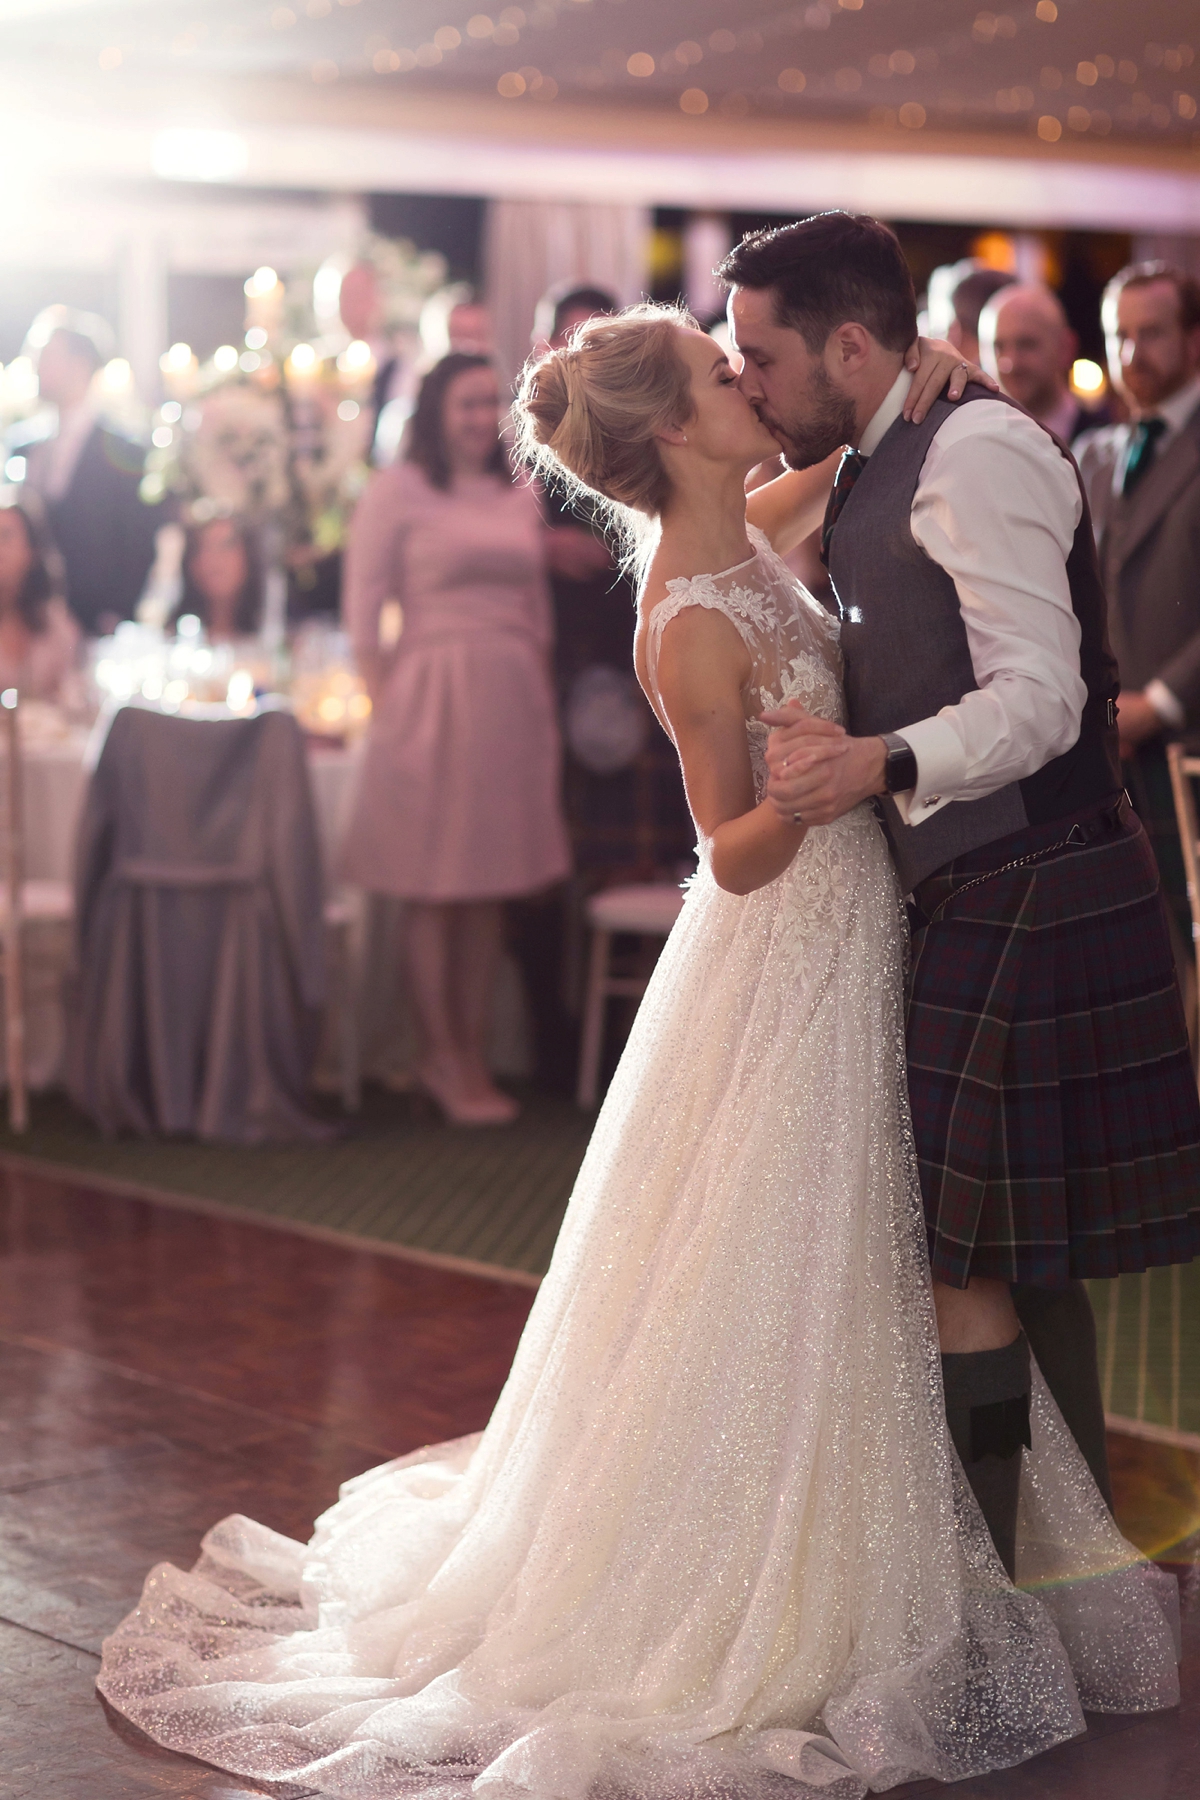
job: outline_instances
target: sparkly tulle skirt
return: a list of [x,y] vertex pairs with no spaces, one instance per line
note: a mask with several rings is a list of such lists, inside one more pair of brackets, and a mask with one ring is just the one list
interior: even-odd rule
[[929,1278],[905,1098],[900,998],[903,937],[895,880],[874,818],[862,808],[808,838],[787,874],[745,899],[721,892],[703,864],[660,961],[596,1127],[555,1252],[499,1403],[482,1436],[422,1451],[351,1481],[305,1547],[238,1516],[214,1527],[193,1572],[155,1568],[138,1607],[106,1643],[99,1686],[110,1702],[157,1741],[241,1775],[360,1800],[483,1792],[545,1800],[692,1797],[843,1800],[924,1775],[950,1780],[1019,1762],[1083,1729],[1082,1708],[1138,1712],[1177,1702],[1172,1580],[1144,1563],[1118,1533],[1039,1378],[1023,1482],[1017,1588],[1006,1581],[946,1436]]

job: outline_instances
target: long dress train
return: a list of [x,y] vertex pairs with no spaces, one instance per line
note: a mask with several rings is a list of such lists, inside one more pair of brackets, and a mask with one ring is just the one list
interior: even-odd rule
[[[557,1245],[497,1408],[482,1436],[422,1451],[350,1481],[305,1547],[237,1516],[211,1530],[194,1572],[155,1568],[140,1604],[106,1643],[100,1686],[110,1702],[160,1742],[244,1775],[358,1800],[407,1795],[449,1800],[466,1790],[543,1799],[853,1797],[923,1775],[949,1780],[1016,1763],[1082,1730],[1081,1707],[1127,1712],[1171,1706],[1179,1697],[1171,1615],[1175,1586],[1120,1538],[1040,1378],[1035,1384],[1032,1452],[1025,1456],[1017,1589],[1008,1584],[949,1444],[904,1082],[901,988],[905,929],[883,835],[866,806],[809,835],[787,873],[744,899],[717,888],[704,853],[601,1112]],[[761,706],[794,694],[823,716],[841,716],[836,628],[756,534],[754,556],[726,574],[675,583],[652,617],[651,667],[665,626],[685,605],[716,607],[734,621],[755,660],[746,702],[752,759],[762,779]]]

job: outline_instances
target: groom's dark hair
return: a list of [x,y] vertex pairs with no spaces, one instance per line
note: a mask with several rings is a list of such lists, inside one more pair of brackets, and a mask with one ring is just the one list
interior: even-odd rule
[[885,349],[905,350],[917,337],[917,310],[912,278],[895,233],[872,217],[832,210],[780,228],[752,233],[730,251],[716,272],[728,286],[772,291],[778,322],[799,332],[810,352],[819,353],[834,330],[847,321],[861,324]]

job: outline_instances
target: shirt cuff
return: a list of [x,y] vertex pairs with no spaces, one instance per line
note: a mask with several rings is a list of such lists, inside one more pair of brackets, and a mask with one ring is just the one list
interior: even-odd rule
[[1148,682],[1144,690],[1144,696],[1166,726],[1182,731],[1186,723],[1186,714],[1184,708],[1177,697],[1164,682],[1156,678]]
[[966,779],[966,756],[961,741],[951,725],[941,717],[932,717],[901,729],[900,734],[915,753],[918,773],[915,789],[892,796],[903,823],[910,826],[920,825],[951,800]]

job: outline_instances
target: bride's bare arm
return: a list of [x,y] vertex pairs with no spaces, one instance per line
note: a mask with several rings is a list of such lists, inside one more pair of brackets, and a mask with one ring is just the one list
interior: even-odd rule
[[[840,448],[829,459],[810,468],[788,472],[754,490],[747,499],[747,521],[762,530],[778,553],[784,555],[820,527],[831,487],[842,452]],[[904,417],[919,424],[944,388],[950,401],[959,399],[968,381],[974,381],[997,391],[998,383],[977,365],[963,360],[961,353],[946,341],[918,338],[905,355],[905,366],[913,375],[904,408]]]
[[747,521],[765,533],[775,550],[783,555],[821,526],[831,487],[842,452],[841,448],[822,463],[800,470],[791,470],[752,491],[747,499],[746,512]]
[[668,623],[663,633],[656,673],[658,693],[680,756],[689,804],[700,832],[710,841],[713,873],[719,886],[741,896],[769,883],[787,868],[804,838],[804,829],[782,819],[773,807],[756,802],[747,741],[742,691],[751,676],[749,655],[735,627],[719,612],[690,607]]
[[903,408],[904,419],[920,424],[944,389],[949,400],[958,401],[969,381],[999,393],[999,383],[978,364],[964,358],[961,351],[945,340],[919,337],[905,354],[905,368],[911,372],[912,378]]

